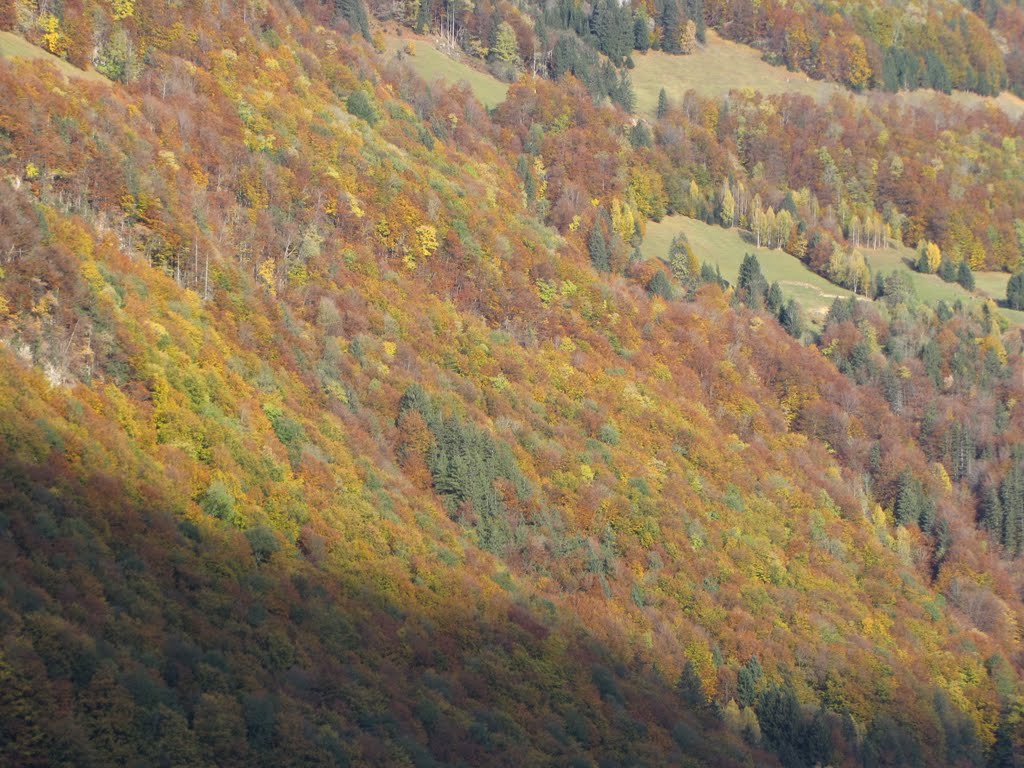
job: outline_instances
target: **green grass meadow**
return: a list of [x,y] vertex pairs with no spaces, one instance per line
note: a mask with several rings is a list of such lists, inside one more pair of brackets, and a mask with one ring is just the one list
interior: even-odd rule
[[67,76],[97,82],[110,82],[101,73],[91,70],[82,70],[44,50],[30,43],[23,38],[10,32],[0,31],[0,57],[47,61],[53,64]]
[[[975,272],[976,289],[973,293],[967,291],[957,284],[944,282],[938,276],[919,273],[910,269],[909,263],[914,259],[914,249],[902,246],[892,248],[862,251],[874,271],[887,274],[893,270],[903,271],[909,275],[919,299],[934,306],[941,299],[951,304],[958,299],[966,303],[976,302],[988,298],[1001,302],[1005,300],[1007,285],[1010,275],[1003,272]],[[1024,325],[1024,313],[1000,307],[1000,312],[1014,325]]]
[[837,286],[809,270],[801,261],[779,249],[758,248],[755,244],[745,240],[741,230],[723,228],[683,216],[670,216],[659,222],[649,222],[641,249],[644,257],[666,259],[671,239],[680,231],[685,233],[699,261],[719,266],[723,277],[734,285],[745,253],[755,253],[761,265],[762,271],[769,282],[778,281],[786,297],[796,299],[812,317],[823,315],[836,297],[849,297],[851,292]]
[[463,61],[457,60],[440,51],[429,39],[411,36],[387,37],[387,55],[396,55],[411,43],[415,51],[414,55],[403,54],[403,60],[421,77],[428,82],[433,82],[439,79],[454,84],[465,81],[478,99],[488,108],[492,108],[505,100],[509,86],[489,74],[476,69]]
[[[671,100],[678,101],[692,88],[701,96],[721,99],[733,90],[750,89],[768,95],[787,93],[804,94],[823,101],[838,93],[851,93],[835,83],[814,80],[801,72],[795,72],[765,62],[757,49],[724,39],[709,29],[706,43],[694,53],[686,56],[676,56],[654,51],[643,54],[633,52],[635,67],[630,73],[637,99],[638,114],[654,115],[659,93],[663,87]],[[962,92],[954,92],[950,98],[955,102],[970,109],[987,103],[1002,109],[1015,119],[1024,115],[1024,101],[1008,92],[993,98]],[[932,90],[921,90],[901,94],[901,98],[912,104],[926,106],[937,100],[942,103],[946,98]],[[867,94],[860,98],[877,98],[878,95]]]
[[[656,223],[649,221],[641,251],[646,258],[666,258],[672,238],[681,231],[685,234],[700,261],[718,265],[724,278],[734,285],[745,253],[756,253],[768,282],[778,281],[786,297],[797,300],[813,320],[820,319],[837,296],[848,297],[852,292],[839,287],[808,269],[801,261],[779,249],[758,248],[746,239],[744,231],[734,228],[728,229],[682,216],[673,216]],[[977,290],[973,294],[954,283],[946,283],[936,276],[918,273],[910,269],[908,262],[914,255],[913,249],[901,247],[863,251],[873,271],[885,274],[897,269],[908,274],[919,300],[934,306],[941,299],[950,304],[959,299],[966,303],[975,303],[989,297],[1000,301],[1004,299],[1009,274],[995,272],[976,273]],[[1001,312],[1013,325],[1024,325],[1024,313],[1001,308]]]
[[653,51],[643,54],[633,52],[635,67],[630,74],[637,99],[637,113],[653,115],[656,110],[659,92],[663,87],[671,100],[679,102],[688,90],[693,89],[700,95],[719,99],[725,97],[731,90],[748,88],[770,95],[790,92],[808,95],[818,99],[825,99],[843,89],[836,84],[813,80],[799,72],[791,72],[783,67],[774,66],[762,60],[759,52],[751,47],[723,39],[711,30],[707,30],[707,43],[692,55],[680,56]]

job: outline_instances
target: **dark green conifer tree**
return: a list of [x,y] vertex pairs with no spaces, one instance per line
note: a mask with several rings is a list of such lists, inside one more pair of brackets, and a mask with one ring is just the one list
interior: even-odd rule
[[802,337],[804,329],[803,313],[799,304],[793,299],[788,299],[779,312],[779,321],[785,331],[794,338],[799,339]]
[[783,307],[784,299],[781,288],[778,281],[774,281],[770,286],[767,293],[766,304],[768,311],[777,316]]
[[659,269],[654,274],[647,284],[646,289],[649,294],[658,296],[667,300],[672,298],[672,288],[664,272]]
[[707,709],[709,702],[700,678],[691,660],[687,660],[680,678],[677,688],[681,699],[688,708],[697,712],[701,712]]
[[591,231],[588,242],[588,248],[591,262],[595,269],[602,272],[609,272],[611,268],[609,254],[606,240],[601,228],[600,223],[595,223]]
[[1007,305],[1010,309],[1019,310],[1024,309],[1024,272],[1018,272],[1011,277],[1007,286]]
[[365,39],[370,40],[370,33],[368,17],[365,4],[362,0],[335,0],[335,5],[336,13],[342,17],[349,24],[353,31],[359,32]]
[[737,679],[737,701],[742,707],[752,706],[756,701],[759,685],[763,676],[763,669],[755,655],[740,669]]
[[669,108],[669,102],[667,94],[664,88],[660,88],[656,114],[658,119],[662,119],[667,115]]
[[957,274],[957,283],[969,291],[973,291],[975,287],[975,277],[966,259],[960,262]]
[[676,54],[682,54],[681,41],[684,21],[677,0],[665,0],[664,9],[661,16],[662,36],[662,50],[667,53]]

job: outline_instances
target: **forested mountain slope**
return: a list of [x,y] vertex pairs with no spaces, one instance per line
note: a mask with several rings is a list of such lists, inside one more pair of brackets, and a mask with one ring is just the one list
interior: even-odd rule
[[592,51],[603,53],[609,65],[630,67],[634,56],[654,49],[685,57],[706,42],[706,29],[713,28],[726,38],[757,47],[768,60],[814,78],[839,83],[855,91],[878,89],[892,92],[928,88],[949,92],[952,88],[991,96],[1007,89],[1022,96],[1024,77],[1022,52],[1024,13],[1019,2],[1000,0],[964,3],[953,0],[933,0],[927,3],[874,0],[842,4],[820,0],[645,0],[620,4],[617,0],[531,2],[518,4],[488,0],[453,2],[442,0],[409,0],[399,3],[371,0],[369,7],[378,18],[395,20],[421,32],[437,32],[472,56],[487,61],[495,73],[506,78],[519,67],[556,76],[566,68],[574,70],[592,89],[616,97],[614,82]]
[[[1001,327],[995,309],[917,306],[898,279],[881,277],[877,302],[837,301],[816,344],[750,260],[727,286],[679,251],[670,269],[630,258],[645,221],[663,208],[745,201],[736,179],[750,161],[752,184],[789,174],[802,186],[816,167],[784,162],[813,138],[849,155],[830,169],[831,192],[858,198],[870,151],[910,113],[938,135],[947,163],[920,177],[968,182],[960,157],[1006,199],[981,212],[950,202],[965,217],[985,217],[1008,250],[1020,202],[1014,125],[1003,115],[972,113],[961,133],[912,112],[893,116],[891,130],[843,101],[811,114],[779,145],[765,137],[794,117],[785,100],[671,105],[651,129],[594,100],[576,80],[519,82],[492,116],[466,92],[424,84],[361,40],[358,7],[312,2],[168,4],[139,0],[75,7],[50,34],[67,34],[78,12],[119,47],[130,84],[74,81],[42,63],[0,62],[0,549],[0,751],[14,765],[1010,765],[1021,747],[1020,577],[1013,558],[1024,546],[1022,343]],[[925,165],[914,148],[884,182],[910,196],[903,174]],[[844,148],[828,122],[862,121],[864,140]],[[921,230],[939,225],[918,197]],[[795,213],[815,211],[810,194],[792,200]]]

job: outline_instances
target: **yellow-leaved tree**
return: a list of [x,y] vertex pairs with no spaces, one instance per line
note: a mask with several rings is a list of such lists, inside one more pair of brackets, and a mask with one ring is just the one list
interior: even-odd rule
[[69,40],[61,28],[60,18],[51,13],[44,13],[38,18],[38,23],[42,31],[41,41],[44,48],[58,56],[65,56],[68,51]]
[[112,0],[111,7],[113,18],[119,20],[133,16],[135,8],[135,0]]
[[403,258],[404,265],[410,270],[415,268],[419,258],[429,257],[439,246],[436,228],[432,225],[425,224],[417,227],[415,231],[415,246],[407,251]]

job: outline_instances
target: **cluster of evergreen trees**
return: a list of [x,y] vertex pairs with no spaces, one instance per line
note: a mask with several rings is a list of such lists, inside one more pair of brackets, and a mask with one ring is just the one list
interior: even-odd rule
[[975,278],[967,258],[961,258],[957,263],[947,256],[942,254],[938,246],[934,243],[926,241],[920,241],[917,247],[917,257],[912,266],[916,271],[927,274],[937,274],[944,282],[956,283],[968,290],[973,290],[975,286]]
[[[824,708],[808,709],[801,704],[789,675],[784,674],[781,680],[768,681],[756,655],[737,671],[736,699],[723,709],[710,704],[694,666],[688,661],[677,684],[678,696],[687,708],[705,718],[722,717],[732,728],[739,728],[747,742],[772,750],[784,768],[806,768],[830,764],[842,751],[841,742],[853,747],[863,766],[920,766],[924,764],[922,745],[912,729],[884,714],[875,717],[864,727],[847,711],[831,711]],[[982,760],[982,747],[974,723],[955,710],[943,692],[935,692],[936,709],[943,733],[948,764],[976,764]],[[1003,715],[988,765],[1003,768],[1014,765],[1010,719]]]
[[896,523],[902,525],[915,524],[925,531],[930,531],[934,525],[936,512],[934,500],[927,494],[922,483],[909,472],[905,472],[900,479],[899,489],[894,506],[894,515]]
[[755,309],[763,309],[774,315],[786,331],[795,338],[800,338],[803,334],[804,328],[803,313],[799,304],[793,299],[786,300],[777,281],[769,285],[761,270],[759,262],[755,254],[746,254],[741,264],[738,278],[736,296],[738,300]]
[[973,290],[975,286],[975,278],[972,269],[965,259],[956,264],[948,258],[943,258],[939,268],[936,273],[943,281],[951,283],[956,283],[968,290]]
[[348,22],[353,31],[358,32],[367,40],[371,39],[367,10],[363,0],[334,0],[335,10],[336,15]]
[[591,12],[587,15],[583,6],[573,0],[561,1],[543,17],[544,24],[560,29],[571,30],[583,40],[606,55],[617,66],[627,63],[632,50],[644,52],[654,47],[675,54],[692,52],[696,44],[705,42],[706,24],[703,0],[656,0],[653,7],[653,15],[643,6],[634,9],[615,0],[599,0],[593,4]]
[[589,22],[590,30],[596,39],[597,47],[604,54],[617,66],[622,66],[634,48],[636,42],[633,13],[628,5],[622,5],[616,0],[604,0],[595,3]]
[[554,80],[570,74],[581,81],[596,100],[607,98],[628,112],[632,112],[635,106],[635,94],[628,73],[615,67],[610,61],[601,59],[597,50],[581,43],[578,38],[572,35],[562,35],[553,48],[549,66],[549,73]]
[[1012,466],[998,485],[991,485],[983,489],[979,511],[980,521],[1006,549],[1008,553],[1018,557],[1024,550],[1024,456],[1019,451],[1015,454]]
[[[642,52],[659,47],[666,52],[679,54],[692,53],[697,44],[705,41],[705,17],[703,0],[659,0],[655,4],[655,18],[651,17],[644,7],[634,9],[615,0],[597,0],[588,15],[583,6],[571,0],[562,0],[538,21],[538,36],[545,40],[548,27],[573,33],[560,35],[554,45],[549,65],[549,73],[555,80],[566,74],[573,74],[584,83],[595,98],[608,98],[628,111],[634,108],[635,98],[629,76],[617,68],[633,66],[631,55],[634,50]],[[604,53],[608,61],[602,61],[597,52]]]
[[432,438],[425,459],[435,490],[440,494],[450,514],[470,523],[476,529],[481,547],[495,553],[503,553],[512,542],[513,534],[507,501],[523,501],[532,495],[530,484],[521,472],[509,447],[474,425],[453,414],[444,414],[420,385],[411,385],[402,398],[399,407],[400,417],[412,410],[422,417]]
[[[881,86],[887,91],[910,90],[917,88],[930,88],[948,93],[955,87],[987,95],[997,95],[1005,84],[1006,72],[986,66],[977,48],[977,29],[973,35],[967,17],[963,14],[955,23],[948,23],[936,41],[934,32],[910,35],[910,40],[902,45],[894,45],[885,50],[881,78]],[[943,52],[961,45],[973,54],[967,61],[957,61]]]
[[930,50],[924,52],[923,56],[913,51],[898,46],[894,46],[886,50],[883,61],[882,80],[883,89],[892,92],[922,88],[932,88],[947,94],[952,92],[952,81],[947,68],[940,58]]

